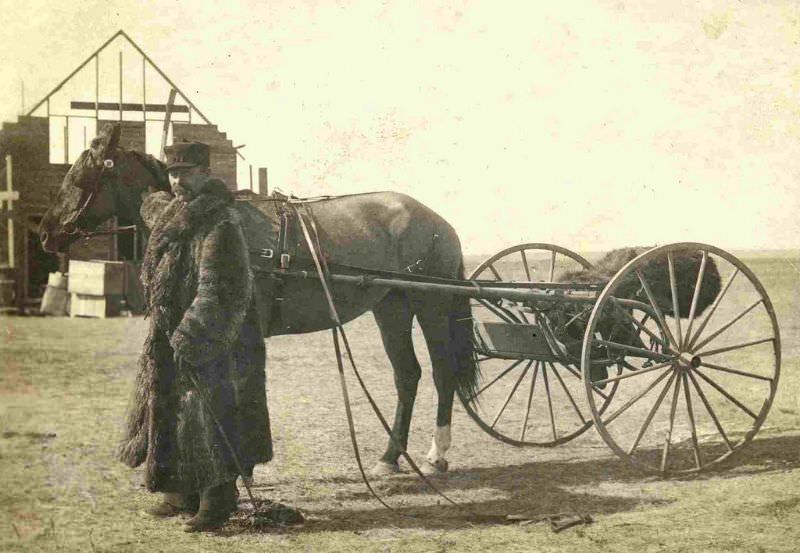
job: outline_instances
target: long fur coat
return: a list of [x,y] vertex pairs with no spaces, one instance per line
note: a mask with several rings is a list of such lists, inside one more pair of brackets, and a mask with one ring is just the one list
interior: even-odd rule
[[[195,491],[234,479],[239,472],[208,408],[213,410],[246,473],[256,464],[273,458],[265,389],[265,347],[254,297],[246,243],[230,192],[220,180],[208,179],[197,196],[187,204],[164,193],[151,194],[143,204],[141,214],[151,231],[141,271],[150,322],[119,458],[131,467],[146,463],[146,485],[150,491]],[[182,358],[180,371],[174,359]],[[199,391],[189,374],[199,381]]]

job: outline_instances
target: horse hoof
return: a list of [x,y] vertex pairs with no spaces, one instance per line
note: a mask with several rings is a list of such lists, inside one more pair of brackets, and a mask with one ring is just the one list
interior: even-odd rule
[[382,461],[378,461],[372,468],[369,472],[371,476],[377,476],[375,477],[386,476],[396,474],[400,472],[400,469],[398,463],[389,463]]
[[421,472],[427,476],[437,476],[442,475],[447,473],[449,466],[448,461],[444,459],[440,459],[432,463],[428,460],[425,461],[420,468]]

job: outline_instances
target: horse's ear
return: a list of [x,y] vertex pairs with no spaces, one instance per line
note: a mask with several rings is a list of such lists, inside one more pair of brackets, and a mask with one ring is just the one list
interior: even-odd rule
[[118,124],[109,124],[111,123],[105,125],[101,133],[102,134],[108,133],[108,140],[103,152],[103,159],[108,159],[112,157],[119,144],[121,132],[121,126]]
[[104,158],[106,153],[112,153],[118,143],[121,129],[118,124],[109,123],[105,123],[99,131],[97,136],[90,142],[91,149],[95,151],[97,156]]

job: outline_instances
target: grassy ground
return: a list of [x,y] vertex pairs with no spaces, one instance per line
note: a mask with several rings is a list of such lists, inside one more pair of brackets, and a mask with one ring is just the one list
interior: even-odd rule
[[[156,499],[140,486],[141,471],[128,469],[112,459],[145,330],[143,319],[1,318],[0,329],[0,551],[306,551],[754,551],[796,551],[800,538],[800,276],[798,258],[780,259],[761,257],[749,262],[769,292],[778,312],[783,343],[783,363],[779,391],[768,419],[752,444],[719,472],[669,480],[640,475],[615,458],[594,431],[555,449],[515,449],[490,439],[458,408],[455,414],[450,476],[436,483],[462,507],[449,506],[408,473],[374,483],[379,492],[397,511],[389,512],[372,500],[358,476],[349,442],[328,333],[270,339],[268,345],[268,392],[276,450],[276,461],[256,470],[256,495],[300,506],[309,518],[304,526],[255,532],[234,521],[219,533],[192,535],[182,533],[180,520],[155,521],[142,512]],[[370,316],[347,325],[357,360],[384,413],[391,413],[394,392],[389,367]],[[409,449],[420,460],[427,449],[434,423],[435,396],[423,343],[417,335],[423,374]],[[363,458],[373,463],[384,447],[382,432],[361,395],[352,393]],[[521,512],[533,516],[560,512],[589,513],[597,522],[555,533],[545,524],[502,524],[504,515]]]

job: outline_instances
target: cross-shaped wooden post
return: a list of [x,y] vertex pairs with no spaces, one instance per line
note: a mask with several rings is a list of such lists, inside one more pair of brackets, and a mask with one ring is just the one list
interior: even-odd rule
[[11,155],[5,155],[6,166],[6,191],[0,191],[0,204],[4,201],[8,204],[8,245],[9,267],[14,269],[15,265],[14,236],[13,206],[13,201],[19,199],[19,192],[14,190],[12,184],[13,168]]

